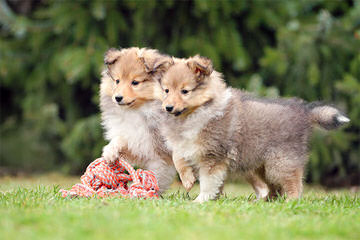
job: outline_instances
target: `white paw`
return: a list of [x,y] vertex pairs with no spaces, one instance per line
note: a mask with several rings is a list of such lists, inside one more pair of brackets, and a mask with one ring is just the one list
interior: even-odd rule
[[103,148],[103,152],[102,155],[106,162],[107,161],[108,163],[112,163],[116,161],[119,157],[119,150],[115,145],[110,142],[110,143]]
[[255,194],[256,192],[256,196],[258,200],[265,199],[266,199],[269,193],[269,190],[266,188],[258,188],[257,190],[256,188]]
[[197,203],[201,203],[200,204],[208,201],[212,199],[211,198],[210,195],[200,193],[198,196],[193,202]]

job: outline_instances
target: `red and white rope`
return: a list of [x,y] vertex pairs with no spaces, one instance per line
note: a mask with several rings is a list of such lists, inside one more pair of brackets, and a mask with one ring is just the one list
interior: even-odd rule
[[[98,158],[89,165],[81,178],[81,184],[76,184],[69,190],[59,190],[64,198],[68,196],[73,197],[94,197],[92,196],[107,197],[112,196],[134,198],[158,198],[159,194],[159,188],[154,172],[140,169],[135,170],[132,166],[123,159],[119,159],[110,165],[102,158]],[[127,184],[133,182],[129,185]]]

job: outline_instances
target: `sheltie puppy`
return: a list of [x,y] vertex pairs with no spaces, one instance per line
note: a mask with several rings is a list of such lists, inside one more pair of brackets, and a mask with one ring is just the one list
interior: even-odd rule
[[166,147],[164,140],[159,131],[159,123],[163,116],[168,114],[161,111],[161,102],[154,98],[156,89],[153,85],[159,84],[159,80],[164,72],[165,67],[172,61],[170,57],[160,54],[158,51],[150,49],[133,47],[126,49],[111,49],[106,52],[104,61],[105,65],[102,75],[100,89],[100,106],[101,110],[102,124],[105,130],[105,138],[110,141],[103,149],[103,156],[108,162],[112,162],[121,157],[128,161],[132,164],[154,172],[157,178],[161,192],[167,189],[172,182],[176,173],[172,160],[171,154]]
[[191,188],[195,181],[194,175],[198,174],[200,183],[200,193],[194,201],[202,202],[217,198],[222,189],[228,171],[243,173],[253,186],[258,197],[267,199],[278,195],[285,195],[290,199],[300,197],[303,189],[302,182],[304,168],[308,160],[308,147],[309,137],[315,124],[328,130],[337,128],[350,120],[334,107],[314,102],[308,103],[299,99],[270,99],[258,98],[240,90],[226,86],[220,73],[213,70],[212,62],[208,59],[199,56],[195,56],[185,60],[173,63],[161,79],[161,86],[164,92],[162,102],[163,110],[174,116],[162,123],[161,131],[166,140],[168,147],[172,150],[174,163],[184,185],[187,189]]

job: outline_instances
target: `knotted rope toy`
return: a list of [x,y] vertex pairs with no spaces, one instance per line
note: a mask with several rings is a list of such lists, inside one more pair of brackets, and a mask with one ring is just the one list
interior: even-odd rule
[[[102,158],[98,158],[89,165],[84,173],[81,177],[81,184],[76,184],[69,190],[59,190],[64,198],[68,196],[73,197],[91,197],[95,196],[102,197],[107,197],[112,196],[130,198],[142,198],[146,199],[151,198],[158,198],[159,194],[159,189],[156,177],[152,171],[150,171],[139,169],[135,170],[131,165],[124,160],[120,158],[113,163],[108,163]],[[128,187],[128,182],[132,181],[132,182]],[[129,173],[128,175],[125,170]]]

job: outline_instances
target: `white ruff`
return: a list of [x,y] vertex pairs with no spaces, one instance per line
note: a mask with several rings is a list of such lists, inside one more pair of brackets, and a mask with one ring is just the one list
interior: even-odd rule
[[[103,100],[107,102],[102,104],[107,106],[106,107],[102,114],[102,124],[105,130],[105,138],[110,141],[119,136],[127,142],[128,149],[135,155],[145,158],[154,159],[158,157],[154,151],[153,138],[150,129],[151,123],[156,124],[157,121],[148,121],[151,119],[156,117],[155,115],[157,111],[153,108],[157,105],[155,102],[150,102],[145,104],[139,109],[135,110],[119,106],[113,103],[110,96]],[[156,107],[160,108],[160,105]]]

